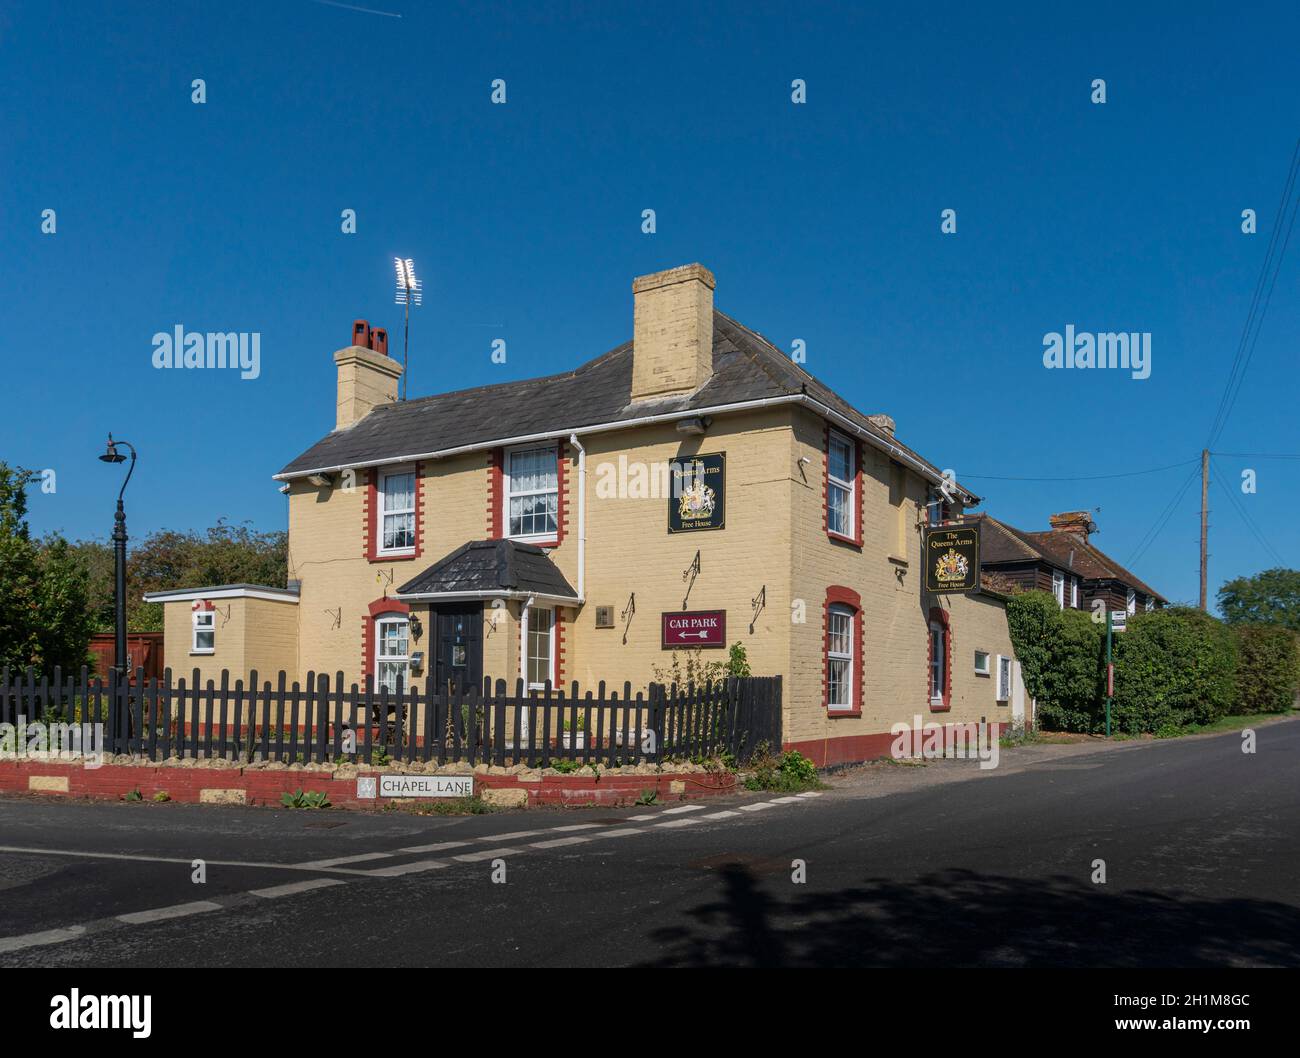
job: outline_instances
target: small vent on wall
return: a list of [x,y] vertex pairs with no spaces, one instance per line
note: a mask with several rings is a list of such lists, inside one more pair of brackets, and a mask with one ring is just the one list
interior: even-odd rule
[[595,623],[597,628],[614,628],[614,611],[613,606],[597,606],[595,612]]

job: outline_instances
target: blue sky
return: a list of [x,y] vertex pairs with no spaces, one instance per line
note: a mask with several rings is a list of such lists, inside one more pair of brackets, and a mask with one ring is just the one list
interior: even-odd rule
[[[398,18],[307,0],[257,3],[8,3],[0,12],[0,294],[8,359],[0,460],[57,472],[57,492],[31,495],[32,527],[79,537],[107,535],[120,474],[95,460],[110,429],[141,449],[127,504],[132,534],[249,519],[259,528],[282,528],[286,505],[269,476],[333,426],[334,352],[358,315],[401,335],[390,270],[393,254],[414,257],[427,289],[413,326],[411,396],[564,370],[631,337],[631,277],[698,259],[717,275],[716,304],[785,348],[802,337],[811,369],[864,411],[892,413],[901,438],[984,494],[990,512],[1025,529],[1044,528],[1051,511],[1100,507],[1098,546],[1127,561],[1192,469],[1097,481],[995,481],[988,476],[1061,478],[1118,474],[1196,459],[1208,436],[1268,245],[1300,121],[1294,46],[1300,21],[1296,5],[1083,5],[1043,14],[1032,5],[607,4],[493,5],[361,0]],[[1295,416],[1300,245],[1290,246],[1235,410],[1215,449],[1227,453],[1300,452]],[[1300,461],[1219,456],[1221,475],[1273,548],[1295,566],[1296,524],[1289,505]],[[181,324],[190,329],[261,332],[261,377],[153,369],[151,336]],[[1045,370],[1042,337],[1069,324],[1083,331],[1151,331],[1152,374]],[[1193,484],[1135,570],[1172,599],[1196,599],[1199,489]],[[1276,564],[1217,486],[1212,487],[1211,585]],[[492,339],[507,340],[508,364],[490,363]],[[1244,208],[1258,210],[1259,234],[1241,233]],[[940,211],[957,210],[957,234],[940,233]],[[357,210],[357,234],[340,232],[341,210]],[[1257,494],[1240,493],[1244,467],[1258,472]],[[493,78],[506,80],[507,104],[489,102]],[[57,210],[57,234],[41,234],[42,210]],[[1090,102],[1092,79],[1106,79],[1107,103]],[[657,233],[641,233],[641,210],[656,210]],[[791,103],[793,79],[807,81],[807,104]],[[193,79],[206,80],[207,103],[191,103]]]

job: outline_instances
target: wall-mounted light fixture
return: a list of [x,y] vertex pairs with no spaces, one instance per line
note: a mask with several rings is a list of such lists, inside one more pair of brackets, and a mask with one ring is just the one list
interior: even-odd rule
[[326,473],[308,475],[308,481],[313,485],[317,487],[326,487],[331,485],[333,480],[333,475]]

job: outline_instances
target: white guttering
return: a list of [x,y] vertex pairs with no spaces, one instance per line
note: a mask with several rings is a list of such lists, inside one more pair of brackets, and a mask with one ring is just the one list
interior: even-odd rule
[[476,591],[395,593],[393,597],[401,601],[431,601],[464,599],[465,600],[487,600],[492,599],[540,601],[555,605],[571,607],[578,605],[579,600],[571,596],[562,596],[525,591],[478,590]]
[[586,450],[579,440],[576,432],[571,432],[568,442],[578,450],[578,472],[579,484],[578,507],[578,550],[577,555],[578,573],[577,593],[579,605],[585,602],[585,553],[586,533],[585,510],[586,475]]
[[[836,423],[838,427],[905,464],[931,483],[940,484],[946,481],[941,474],[926,466],[909,453],[855,423],[845,416],[804,393],[701,408],[693,408],[590,425],[577,429],[564,429],[497,439],[429,452],[389,456],[379,459],[329,466],[273,475],[274,480],[294,480],[316,474],[335,473],[351,469],[363,469],[418,460],[436,459],[499,447],[562,439],[566,436],[586,435],[710,415],[718,415],[784,405],[801,405]],[[955,482],[954,487],[973,503],[980,498]]]
[[146,602],[161,603],[218,599],[255,599],[278,602],[299,603],[299,593],[269,588],[224,587],[226,588],[173,590],[143,594],[142,599]]

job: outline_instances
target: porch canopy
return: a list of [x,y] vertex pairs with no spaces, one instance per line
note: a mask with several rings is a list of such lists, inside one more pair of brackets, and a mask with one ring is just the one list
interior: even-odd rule
[[582,601],[544,549],[536,546],[507,539],[468,542],[398,588],[395,597],[406,602],[505,599],[528,599],[565,606],[577,606]]

